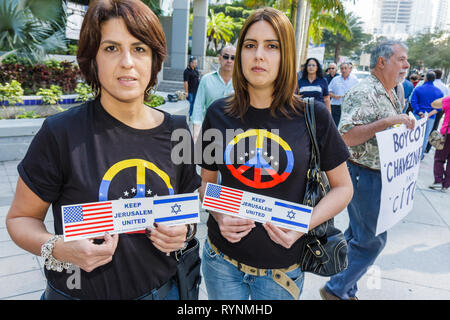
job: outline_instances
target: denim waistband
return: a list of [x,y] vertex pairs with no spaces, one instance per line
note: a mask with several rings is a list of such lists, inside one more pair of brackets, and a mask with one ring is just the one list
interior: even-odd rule
[[[45,300],[81,300],[71,296],[55,288],[48,282],[43,296]],[[173,279],[170,279],[159,288],[156,291],[159,300],[164,299],[170,291],[172,287],[173,283]],[[133,300],[154,300],[154,290],[151,291]]]

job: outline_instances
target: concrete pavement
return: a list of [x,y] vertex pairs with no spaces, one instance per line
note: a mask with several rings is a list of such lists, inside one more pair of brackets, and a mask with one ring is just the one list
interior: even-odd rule
[[[418,186],[414,201],[414,209],[408,216],[389,231],[387,245],[373,266],[358,284],[359,288],[358,297],[363,300],[371,300],[450,299],[450,194],[427,189],[432,182],[434,148],[421,163]],[[19,161],[0,162],[0,299],[39,299],[46,284],[43,272],[43,260],[18,247],[11,240],[5,226],[5,218],[11,204],[18,175],[16,168]],[[301,299],[308,300],[320,299],[318,291],[327,279],[307,273]],[[335,218],[336,226],[344,231],[348,223],[348,212],[344,211]],[[198,236],[202,244],[206,238],[206,223],[207,215],[203,211]],[[45,221],[49,231],[53,232],[53,219],[50,211]],[[203,281],[199,297],[203,300],[208,299]]]

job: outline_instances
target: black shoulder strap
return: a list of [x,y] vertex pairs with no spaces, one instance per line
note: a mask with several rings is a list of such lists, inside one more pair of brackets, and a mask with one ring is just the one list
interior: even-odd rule
[[314,102],[314,98],[304,98],[305,106],[305,119],[307,127],[311,142],[311,160],[310,167],[317,164],[317,167],[320,167],[320,154],[317,140],[316,135],[316,124],[315,117]]

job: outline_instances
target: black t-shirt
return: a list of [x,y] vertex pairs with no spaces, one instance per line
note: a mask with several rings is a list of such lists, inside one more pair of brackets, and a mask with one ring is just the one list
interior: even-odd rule
[[183,81],[187,81],[188,83],[188,92],[191,93],[195,94],[197,91],[199,85],[200,77],[199,71],[196,69],[192,69],[188,67],[184,70],[183,77]]
[[[221,184],[226,186],[298,203],[302,202],[304,196],[306,176],[310,157],[310,140],[307,130],[303,112],[297,115],[291,111],[289,120],[278,111],[276,117],[270,116],[270,109],[258,109],[250,107],[242,120],[224,113],[225,99],[216,100],[208,109],[202,127],[202,136],[211,128],[218,129],[224,138],[216,143],[219,134],[211,134],[216,137],[208,141],[203,136],[202,149],[202,168],[213,171],[220,171],[222,179]],[[222,236],[214,218],[210,216],[208,220],[208,235],[211,241],[220,251],[242,263],[260,268],[283,268],[298,263],[301,253],[303,238],[299,239],[289,250],[272,241],[261,224],[257,222],[255,228],[238,243],[230,243]],[[321,102],[315,102],[317,130],[317,137],[321,154],[321,169],[327,171],[333,169],[348,159],[350,153],[338,132],[329,112]],[[213,160],[206,158],[214,146],[222,146],[217,151],[220,155]],[[233,134],[233,130],[240,130]],[[216,155],[215,151],[211,154]]]
[[[56,234],[62,234],[61,206],[65,205],[128,198],[194,192],[200,185],[200,178],[196,173],[194,165],[174,165],[171,160],[171,134],[174,128],[174,118],[169,114],[164,112],[164,119],[162,124],[152,129],[140,130],[129,127],[107,113],[98,100],[47,118],[32,142],[24,159],[18,166],[20,176],[31,190],[43,200],[52,204]],[[176,273],[176,260],[155,248],[144,233],[120,234],[117,248],[111,262],[88,273],[81,270],[81,289],[68,289],[67,278],[72,274],[45,270],[46,277],[53,286],[73,297],[85,299],[131,299],[139,297],[153,289],[161,286]],[[148,164],[154,164],[158,170]]]

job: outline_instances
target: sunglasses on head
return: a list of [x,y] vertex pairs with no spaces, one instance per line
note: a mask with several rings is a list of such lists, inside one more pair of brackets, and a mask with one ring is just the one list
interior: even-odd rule
[[230,59],[234,61],[235,57],[236,56],[232,55],[231,56],[227,54],[224,54],[223,56],[222,54],[222,58],[225,60],[229,60]]

